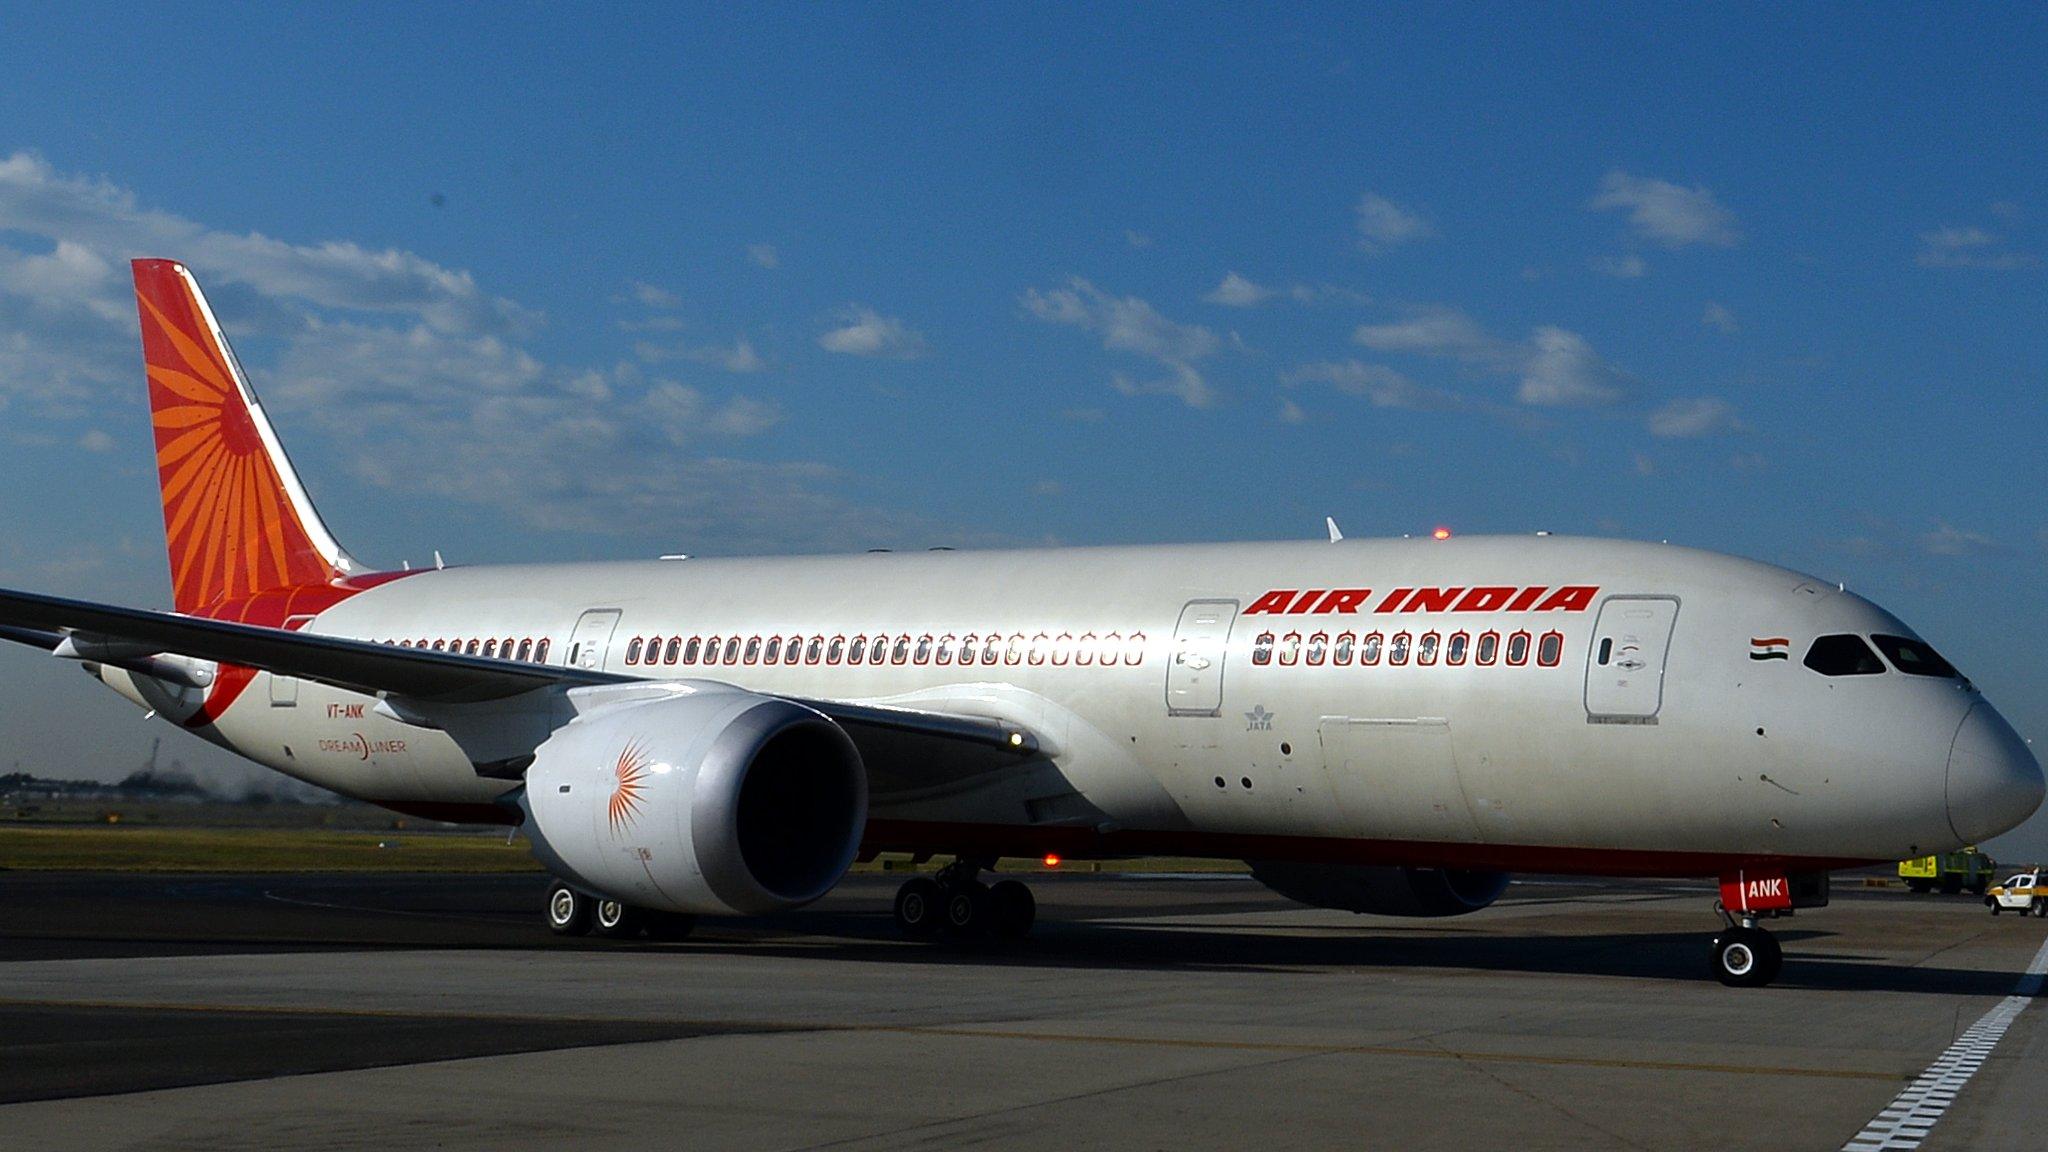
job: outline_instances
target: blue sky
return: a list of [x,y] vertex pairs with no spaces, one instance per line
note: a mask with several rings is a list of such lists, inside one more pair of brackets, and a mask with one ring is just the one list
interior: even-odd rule
[[[1844,581],[1904,615],[1976,678],[2028,736],[2048,735],[2048,512],[2043,509],[2048,250],[2048,17],[2033,9],[1312,8],[1286,12],[1176,7],[504,8],[475,19],[450,6],[9,12],[0,33],[0,583],[159,605],[167,600],[125,258],[162,254],[195,266],[334,530],[368,562],[528,558],[1313,536],[1330,513],[1352,534],[1552,530],[1675,540],[1764,558]],[[133,760],[153,730],[19,653],[3,655],[0,731],[25,760],[56,767],[77,719],[104,733],[93,763]]]

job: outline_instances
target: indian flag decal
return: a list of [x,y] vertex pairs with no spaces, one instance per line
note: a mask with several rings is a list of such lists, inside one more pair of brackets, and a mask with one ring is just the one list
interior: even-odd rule
[[1757,661],[1778,660],[1789,660],[1789,639],[1781,637],[1753,638],[1751,644],[1750,659]]

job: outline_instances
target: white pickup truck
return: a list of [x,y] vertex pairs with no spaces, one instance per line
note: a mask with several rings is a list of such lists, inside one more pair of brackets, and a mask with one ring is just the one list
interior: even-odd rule
[[2013,874],[2002,882],[1991,887],[1984,900],[1994,916],[2013,909],[2023,916],[2030,912],[2038,918],[2048,916],[2048,885],[2043,885],[2041,875],[2037,870]]

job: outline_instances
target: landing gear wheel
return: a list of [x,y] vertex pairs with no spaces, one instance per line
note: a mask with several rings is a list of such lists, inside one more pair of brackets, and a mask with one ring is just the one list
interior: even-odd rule
[[1717,978],[1725,985],[1733,987],[1760,987],[1773,982],[1782,967],[1782,952],[1774,937],[1766,931],[1751,927],[1732,927],[1716,935],[1712,942],[1712,960]]
[[1995,917],[2000,915],[2002,911],[2000,906],[1995,899],[1986,899],[1990,907],[1991,914]]
[[2034,901],[2032,910],[2036,918],[2048,918],[2048,902],[2044,902],[2041,898],[2037,896]]
[[591,927],[593,900],[562,882],[556,882],[549,890],[546,905],[546,920],[551,931],[557,935],[578,936],[588,933]]
[[989,889],[978,882],[968,882],[947,892],[943,913],[945,929],[952,935],[964,939],[979,936],[989,929],[991,920]]
[[638,910],[612,899],[596,900],[592,918],[595,933],[608,938],[621,939],[637,936],[641,927],[641,917]]
[[1029,933],[1035,919],[1035,900],[1028,886],[1016,880],[1002,880],[989,887],[988,902],[991,934],[999,939],[1010,940],[1020,939]]
[[929,937],[940,928],[945,893],[936,882],[926,877],[913,877],[900,887],[895,900],[894,913],[898,927],[908,936],[914,938]]
[[694,915],[669,912],[645,912],[644,925],[647,935],[653,940],[665,942],[680,941],[690,936],[696,925],[697,919]]

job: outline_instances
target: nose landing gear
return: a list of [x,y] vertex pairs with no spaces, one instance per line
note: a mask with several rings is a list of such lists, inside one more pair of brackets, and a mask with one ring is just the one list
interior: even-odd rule
[[1733,987],[1762,987],[1774,981],[1782,969],[1782,951],[1773,934],[1757,925],[1757,916],[1744,914],[1739,925],[1718,901],[1715,909],[1729,925],[1711,939],[1711,960],[1716,977],[1725,985]]
[[989,934],[999,939],[1019,939],[1028,933],[1035,919],[1035,900],[1027,886],[1014,879],[1000,880],[989,886],[976,879],[979,872],[994,865],[995,860],[960,857],[931,877],[914,877],[900,886],[893,909],[898,926],[907,937],[927,938],[940,932],[963,940]]

